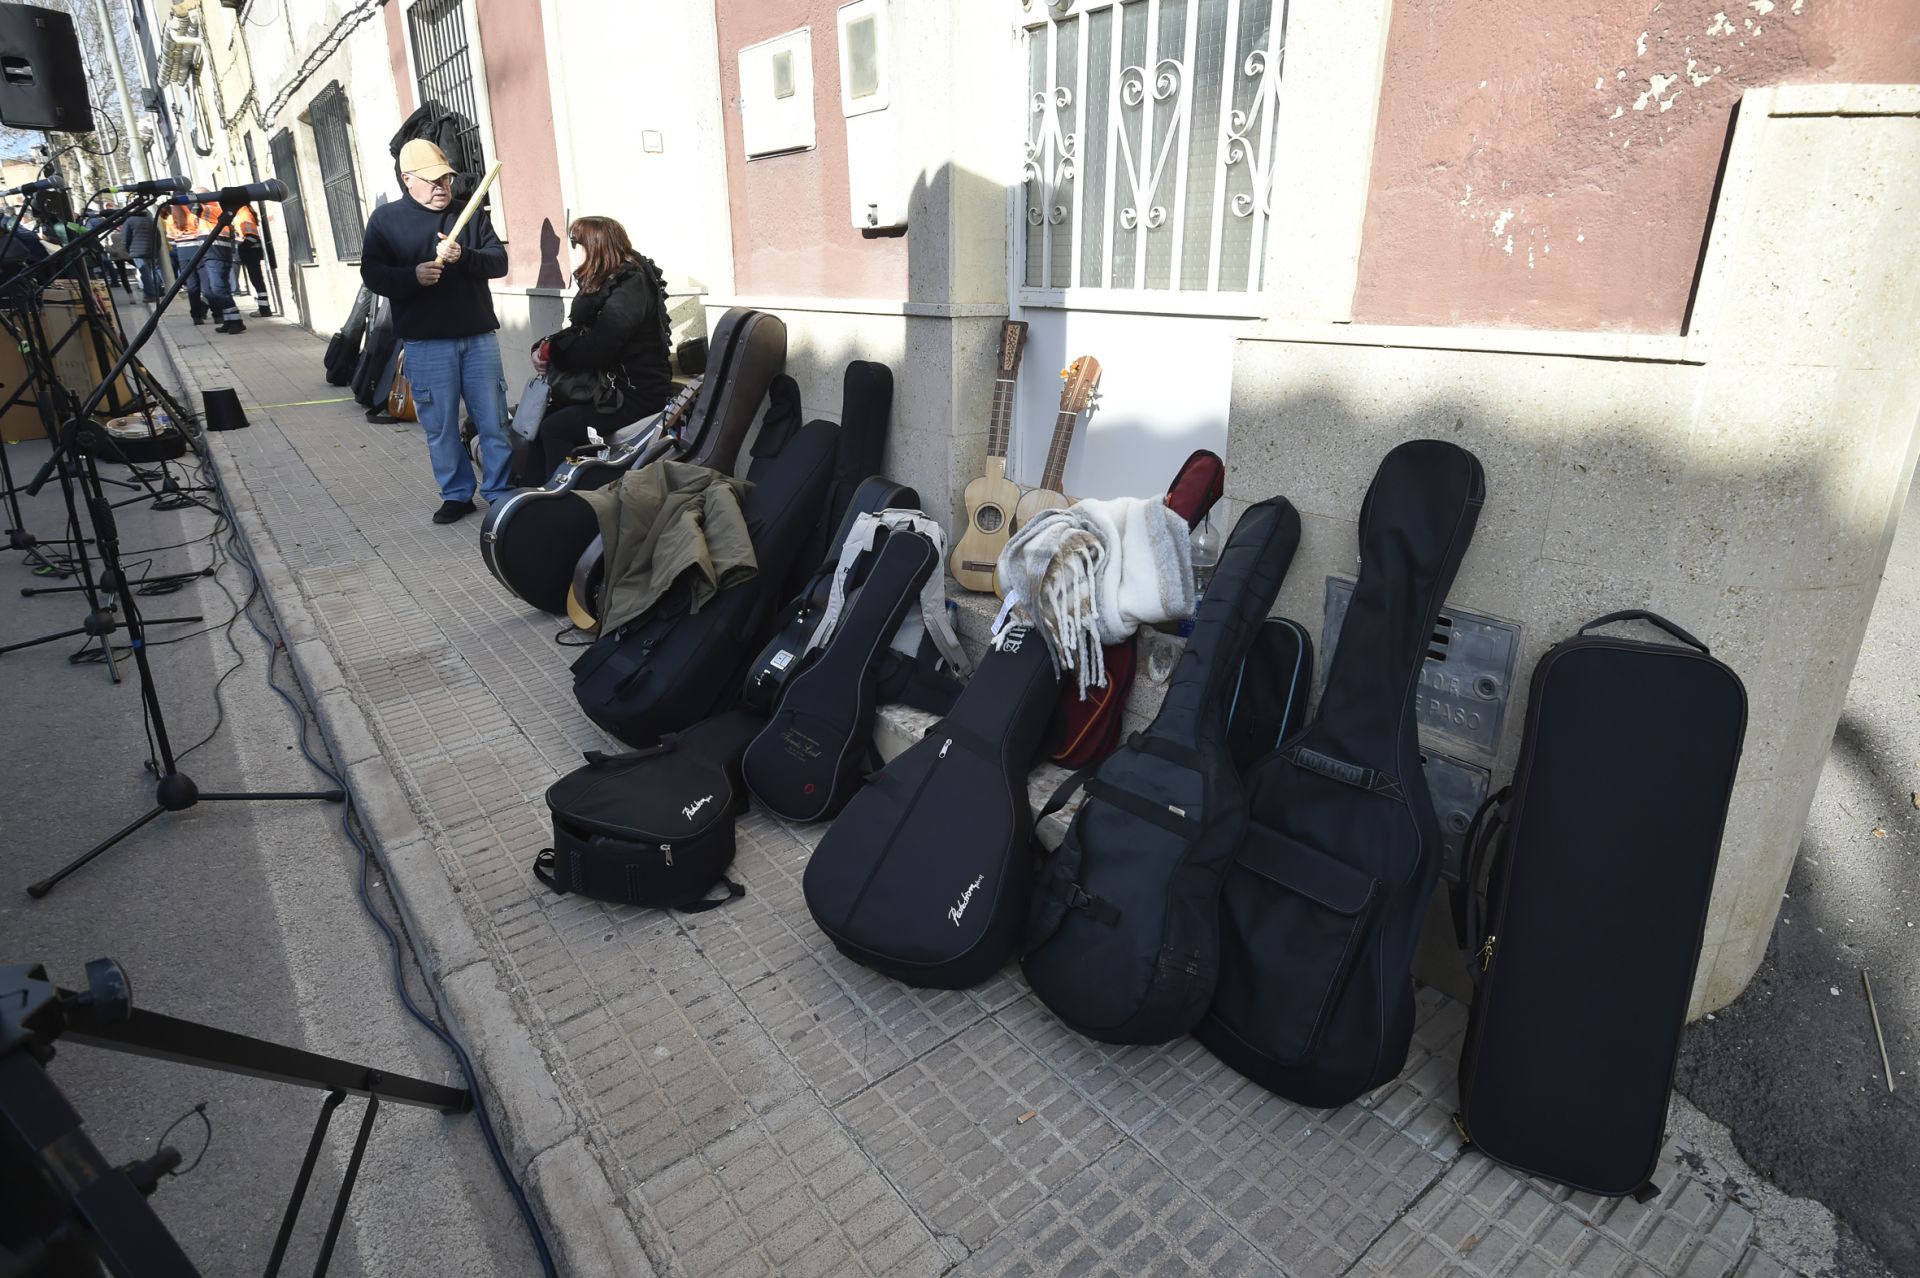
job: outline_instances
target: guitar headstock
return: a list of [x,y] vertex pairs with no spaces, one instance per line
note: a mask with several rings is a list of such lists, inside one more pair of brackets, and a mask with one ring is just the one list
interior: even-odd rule
[[1077,415],[1089,406],[1101,376],[1101,367],[1097,359],[1089,355],[1076,358],[1060,375],[1065,383],[1060,400],[1060,411]]
[[681,428],[696,402],[703,383],[703,377],[695,377],[662,409],[661,424],[661,435],[677,439]]
[[1004,321],[1000,348],[999,367],[1002,376],[1012,376],[1018,369],[1027,340],[1028,324],[1023,321]]

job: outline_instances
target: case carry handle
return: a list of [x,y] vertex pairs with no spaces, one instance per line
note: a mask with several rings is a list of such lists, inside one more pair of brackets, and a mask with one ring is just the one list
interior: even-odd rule
[[1639,609],[1614,612],[1597,618],[1581,627],[1577,633],[1583,635],[1592,630],[1611,623],[1635,620],[1642,620],[1656,626],[1682,642],[1697,649],[1703,654],[1710,654],[1708,646],[1674,623],[1653,612]]

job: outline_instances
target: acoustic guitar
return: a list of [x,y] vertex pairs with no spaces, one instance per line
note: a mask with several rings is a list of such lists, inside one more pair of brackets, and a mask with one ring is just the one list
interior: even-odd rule
[[596,517],[579,494],[617,482],[624,474],[683,447],[682,433],[700,398],[702,379],[695,379],[628,442],[600,452],[576,453],[542,488],[519,490],[489,510],[481,530],[481,556],[497,580],[517,597],[548,613],[563,613],[573,570],[583,550],[600,534]]
[[1044,510],[1065,508],[1071,503],[1063,491],[1064,471],[1079,415],[1089,406],[1101,375],[1100,363],[1090,355],[1076,358],[1061,374],[1065,384],[1040,487],[1024,492],[1015,508],[1014,528],[1016,532]]
[[967,518],[966,526],[956,543],[950,559],[951,574],[965,588],[982,593],[994,590],[997,557],[1011,535],[1011,516],[1020,497],[1019,488],[1006,478],[1006,461],[1018,369],[1027,339],[1028,326],[1024,321],[1005,321],[994,383],[985,473],[967,486],[963,497]]

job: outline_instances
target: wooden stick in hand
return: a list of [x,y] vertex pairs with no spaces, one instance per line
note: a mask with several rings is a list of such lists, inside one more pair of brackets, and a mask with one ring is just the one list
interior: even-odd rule
[[478,210],[487,193],[497,178],[502,168],[502,163],[496,160],[489,168],[482,180],[473,192],[458,218],[436,248],[436,258],[444,259],[451,245]]

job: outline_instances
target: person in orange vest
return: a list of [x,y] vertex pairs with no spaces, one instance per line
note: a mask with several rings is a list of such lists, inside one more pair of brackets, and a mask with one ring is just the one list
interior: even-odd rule
[[[202,244],[212,239],[212,245],[201,259],[195,282],[204,301],[204,310],[220,321],[217,331],[229,334],[244,333],[245,327],[231,292],[235,237],[231,224],[216,233],[222,211],[217,201],[176,209],[176,216],[169,224],[169,235],[174,247],[177,267],[190,263]],[[201,314],[195,311],[195,323],[201,322]],[[177,216],[182,210],[188,215],[183,219]]]
[[[266,258],[261,221],[250,205],[242,205],[235,216],[233,226],[238,235],[237,250],[237,262],[244,270],[253,291],[257,319],[271,316],[270,301],[262,268]],[[234,283],[238,287],[239,277],[236,271]]]
[[197,326],[204,322],[208,309],[202,294],[197,273],[186,275],[186,268],[206,234],[200,218],[186,206],[175,205],[167,208],[161,216],[175,275],[185,277],[185,287],[193,323]]

